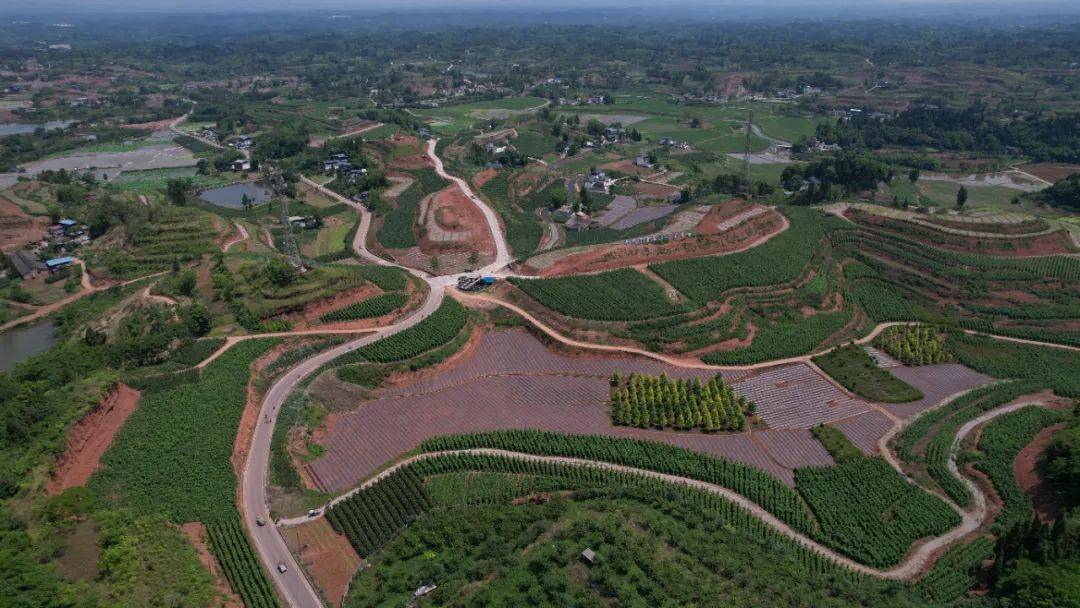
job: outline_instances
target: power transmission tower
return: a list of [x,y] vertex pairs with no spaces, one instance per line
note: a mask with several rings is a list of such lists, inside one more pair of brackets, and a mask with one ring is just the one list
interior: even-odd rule
[[303,272],[304,267],[293,231],[293,227],[288,217],[288,196],[284,177],[279,169],[269,163],[264,163],[264,175],[272,192],[279,197],[281,202],[280,213],[280,218],[284,231],[284,252],[293,266]]
[[751,200],[750,175],[749,177],[750,162],[752,123],[753,111],[749,109],[747,121],[745,127],[745,137],[743,161],[742,172],[742,184],[744,196],[747,200]]

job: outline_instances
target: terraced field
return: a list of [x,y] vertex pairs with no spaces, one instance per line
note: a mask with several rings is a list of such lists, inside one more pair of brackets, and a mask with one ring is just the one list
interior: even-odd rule
[[[612,426],[608,405],[610,376],[615,371],[658,375],[665,372],[671,378],[709,377],[711,372],[687,369],[636,358],[575,357],[555,354],[527,333],[514,331],[487,333],[470,357],[450,369],[403,386],[379,390],[356,411],[340,416],[331,425],[325,441],[326,455],[308,465],[321,490],[335,492],[351,486],[425,439],[446,434],[519,428],[531,428],[565,433],[610,435],[659,441],[753,465],[791,484],[795,467],[828,465],[833,461],[807,430],[822,423],[834,423],[868,454],[889,425],[879,423],[885,417],[866,401],[848,396],[808,366],[799,364],[751,372],[722,372],[735,391],[756,403],[756,411],[768,428],[733,434],[678,432]],[[986,382],[986,377],[973,372],[959,373],[956,366],[924,366],[908,380],[929,395],[949,394]]]

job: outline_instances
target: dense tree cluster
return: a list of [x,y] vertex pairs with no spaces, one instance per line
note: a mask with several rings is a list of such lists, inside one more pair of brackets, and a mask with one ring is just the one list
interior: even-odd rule
[[921,365],[945,362],[950,360],[951,356],[945,344],[946,335],[936,328],[926,325],[921,326],[894,326],[885,330],[881,338],[881,345],[889,355],[908,365]]
[[981,103],[976,103],[963,108],[943,107],[938,104],[917,104],[892,116],[882,118],[865,112],[830,123],[820,123],[816,134],[819,139],[848,148],[864,148],[877,149],[887,146],[901,146],[995,153],[1020,153],[1041,161],[1077,162],[1080,158],[1080,113],[1036,114],[1011,116]]
[[721,375],[717,375],[703,383],[697,378],[690,380],[680,379],[672,380],[664,374],[657,376],[641,375],[633,372],[625,381],[617,372],[611,379],[612,387],[611,396],[612,420],[616,425],[644,428],[673,428],[679,430],[699,429],[706,432],[744,430],[747,425],[747,417],[753,415],[753,404],[735,393],[724,381]]
[[786,167],[781,175],[781,182],[787,190],[796,192],[796,203],[811,204],[835,200],[846,194],[875,189],[879,182],[892,180],[896,170],[888,164],[869,154],[846,151],[834,157],[828,157],[805,165],[791,164]]
[[1057,182],[1052,186],[1040,192],[1036,196],[1037,200],[1053,207],[1057,207],[1074,211],[1080,211],[1080,172],[1070,176]]

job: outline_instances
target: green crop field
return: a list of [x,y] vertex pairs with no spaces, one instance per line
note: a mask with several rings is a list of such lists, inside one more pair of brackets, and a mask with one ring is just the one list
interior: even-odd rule
[[356,350],[356,355],[370,361],[379,362],[388,362],[399,361],[411,358],[449,342],[460,333],[468,321],[469,315],[468,311],[452,298],[445,298],[435,313],[414,326]]
[[643,274],[632,269],[622,269],[596,275],[563,277],[546,279],[533,279],[511,278],[511,283],[545,306],[561,314],[575,318],[599,320],[637,320],[677,314],[688,309],[687,305],[678,305],[671,302],[660,285]]
[[164,193],[167,181],[174,178],[190,178],[195,189],[209,188],[222,185],[229,181],[229,177],[222,175],[204,175],[196,173],[195,168],[180,168],[176,169],[152,169],[122,172],[120,176],[110,183],[112,187],[125,191],[129,191],[141,194]]
[[1014,462],[1019,452],[1033,440],[1038,431],[1069,418],[1066,412],[1047,410],[1033,405],[1003,415],[990,422],[979,437],[978,446],[980,454],[975,466],[989,477],[1004,506],[995,521],[995,528],[1005,531],[1015,524],[1030,522],[1034,516],[1034,509],[1030,498],[1018,484],[1014,471]]
[[253,340],[237,344],[205,369],[200,381],[145,395],[102,459],[102,466],[91,479],[90,487],[103,501],[149,513],[162,512],[177,522],[212,521],[235,512],[236,477],[229,463],[241,414],[247,399],[248,366],[275,343],[269,340]]
[[681,292],[697,302],[707,302],[718,299],[724,292],[731,288],[779,284],[794,280],[802,271],[819,243],[830,230],[844,227],[843,221],[811,209],[790,207],[782,210],[791,222],[790,228],[762,245],[745,252],[724,256],[681,260],[650,265],[651,269]]
[[862,346],[847,345],[813,358],[815,364],[846,388],[859,395],[871,400],[889,403],[900,403],[918,400],[923,397],[922,392],[906,383],[876,364]]
[[879,567],[891,566],[900,561],[914,542],[923,537],[941,534],[960,523],[960,517],[940,499],[920,488],[909,483],[880,457],[849,460],[834,467],[822,468],[800,468],[795,471],[796,486],[821,524],[821,535],[828,544],[863,563]]

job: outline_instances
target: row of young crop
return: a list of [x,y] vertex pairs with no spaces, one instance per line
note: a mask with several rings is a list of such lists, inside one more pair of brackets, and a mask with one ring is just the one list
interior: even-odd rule
[[353,351],[359,357],[369,361],[385,363],[408,359],[449,342],[462,331],[469,319],[469,313],[462,305],[452,298],[445,298],[436,311],[430,316],[409,328]]
[[409,466],[420,477],[427,478],[462,472],[481,472],[528,476],[544,480],[543,484],[552,487],[559,485],[585,500],[592,497],[630,498],[652,504],[690,503],[692,511],[706,517],[718,527],[722,527],[730,533],[745,535],[748,540],[761,543],[774,550],[786,553],[814,572],[823,572],[855,582],[862,581],[864,577],[838,565],[814,551],[794,542],[729,500],[707,491],[630,474],[597,468],[495,455],[451,454],[424,459]]
[[231,518],[209,523],[206,527],[211,549],[222,569],[233,591],[240,596],[246,608],[274,608],[278,606],[274,591],[238,520]]
[[567,316],[581,319],[607,321],[629,321],[673,315],[686,312],[692,308],[689,304],[674,304],[668,297],[661,285],[638,271],[631,269],[620,269],[594,275],[582,275],[541,279],[510,278],[510,282],[547,308]]
[[616,330],[614,334],[642,343],[648,350],[681,353],[699,350],[731,338],[744,339],[748,336],[747,324],[741,320],[744,306],[741,298],[737,297],[732,300],[730,309],[721,315],[704,319],[697,312],[632,323],[623,331]]
[[1067,282],[1077,282],[1080,278],[1080,260],[1063,256],[1049,256],[1037,258],[1009,258],[950,252],[892,234],[884,234],[870,230],[856,230],[840,231],[830,236],[834,244],[858,247],[887,254],[919,268],[931,270],[932,274],[940,278],[948,277],[952,279],[967,282],[1004,281],[1028,281],[1051,278]]
[[938,605],[950,604],[965,595],[976,584],[976,574],[984,561],[994,553],[994,542],[989,536],[981,536],[969,543],[956,545],[948,549],[935,563],[930,572],[917,583],[917,587],[928,600]]
[[429,508],[430,501],[419,478],[411,468],[396,471],[369,488],[354,494],[347,499],[329,508],[326,514],[328,520],[336,531],[344,535],[361,556],[369,556],[395,536],[397,532]]
[[[437,491],[442,499],[428,501],[426,508],[454,508],[462,505],[507,503],[518,490],[528,491],[532,488],[561,489],[571,491],[576,499],[636,500],[669,509],[676,505],[708,521],[711,529],[724,529],[729,534],[737,534],[777,552],[777,558],[795,559],[811,572],[828,574],[837,584],[859,584],[866,581],[864,577],[840,566],[811,549],[796,543],[731,501],[698,488],[665,482],[638,475],[573,464],[531,460],[512,456],[473,454],[443,454],[414,462],[331,510],[328,516],[335,528],[347,535],[363,527],[377,521],[384,522],[384,527],[371,532],[370,544],[362,544],[368,557],[392,539],[406,524],[422,514],[417,499],[415,512],[404,507],[419,492],[426,492],[418,482],[438,488],[445,479],[452,485]],[[462,482],[477,476],[483,479],[484,490],[471,501],[459,496]],[[380,485],[394,482],[399,477],[409,480],[383,492],[381,499],[373,497]],[[362,502],[366,507],[348,507],[354,511],[347,516],[342,505]],[[404,487],[405,483],[416,484],[414,488]],[[510,476],[511,480],[498,478]]]
[[404,293],[398,292],[396,293],[383,293],[353,304],[327,312],[321,316],[320,320],[326,323],[364,319],[378,317],[388,314],[402,307],[409,297]]
[[[969,506],[971,497],[965,485],[955,478],[949,470],[947,465],[956,433],[964,423],[985,412],[1005,404],[1021,395],[1036,392],[1043,387],[1037,382],[1018,381],[997,384],[973,390],[961,396],[944,406],[921,415],[896,440],[896,453],[902,460],[914,464],[921,463],[932,478],[959,506]],[[916,445],[925,443],[922,454],[916,453]]]
[[[1079,273],[1076,261],[1062,256],[1032,259],[998,259],[940,251],[891,235],[857,231],[846,231],[832,236],[838,252],[857,259],[860,266],[873,267],[874,274],[854,280],[853,297],[875,321],[920,320],[1015,337],[1073,345],[1080,345],[1080,332],[1066,329],[1064,321],[1075,318],[1077,307],[1068,297],[1062,299],[1059,292],[1042,290],[1055,303],[1017,306],[990,306],[966,302],[987,295],[993,281],[998,289],[1032,290],[1033,284],[1053,285]],[[966,303],[958,309],[928,312],[934,305],[912,289],[933,293],[948,293]],[[901,263],[888,265],[880,259],[884,255]],[[1016,325],[1015,320],[1029,320],[1025,325]],[[1002,319],[1010,320],[1008,324],[998,323]]]
[[367,281],[373,283],[384,292],[404,291],[407,286],[408,280],[404,271],[399,268],[391,266],[371,265],[355,266],[355,273]]
[[981,455],[974,465],[989,477],[996,492],[1003,502],[1003,507],[994,523],[996,529],[1006,530],[1016,523],[1030,521],[1034,514],[1031,501],[1019,486],[1013,471],[1013,463],[1020,450],[1032,441],[1039,431],[1064,419],[1064,413],[1034,406],[1030,406],[1001,416],[990,422],[983,431],[979,439],[978,448]]
[[707,432],[743,430],[747,427],[747,414],[753,415],[753,405],[737,394],[717,375],[703,383],[698,379],[670,379],[664,374],[657,376],[640,375],[633,372],[625,381],[617,372],[611,379],[611,418],[616,425],[644,428],[666,428],[673,427],[680,430],[699,429]]
[[465,506],[499,504],[506,504],[517,498],[527,498],[538,494],[555,492],[567,488],[565,481],[552,477],[520,474],[508,475],[496,473],[466,472],[432,476],[424,479],[424,488],[434,506]]
[[745,496],[798,530],[808,534],[814,527],[800,496],[773,476],[752,466],[660,443],[616,437],[589,435],[571,435],[535,430],[507,430],[443,436],[426,440],[420,444],[423,451],[437,451],[482,448],[493,448],[540,455],[574,457],[628,466],[696,479],[731,489]]
[[1017,378],[1030,379],[1053,389],[1056,394],[1072,398],[1080,398],[1080,359],[1074,351],[1058,348],[996,340],[989,337],[952,332],[949,337],[949,346],[957,361],[979,372],[999,378]]
[[790,220],[790,227],[763,244],[750,250],[718,258],[714,256],[674,261],[650,265],[650,269],[692,300],[702,303],[718,300],[726,290],[743,287],[777,285],[795,280],[810,260],[823,237],[833,230],[843,229],[847,226],[844,221],[814,209],[788,206],[781,211]]
[[865,564],[877,567],[889,567],[901,561],[913,543],[924,537],[941,534],[961,523],[959,515],[941,500],[918,486],[910,483],[880,457],[850,459],[833,467],[795,469],[796,487],[817,518],[821,528],[818,537],[839,551]]
[[706,363],[716,365],[729,365],[750,364],[802,355],[819,347],[822,343],[845,327],[851,319],[852,315],[850,309],[837,312],[822,312],[805,318],[793,319],[785,319],[774,321],[756,316],[751,320],[757,328],[752,342],[748,347],[731,350],[720,350],[709,352],[700,358]]

